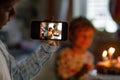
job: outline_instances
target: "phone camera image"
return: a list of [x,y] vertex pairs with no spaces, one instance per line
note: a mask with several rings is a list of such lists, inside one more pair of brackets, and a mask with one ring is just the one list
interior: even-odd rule
[[61,40],[62,38],[62,23],[46,22],[41,22],[40,25],[40,39],[47,40],[52,40],[50,39],[57,40]]
[[32,21],[31,26],[31,38],[33,39],[48,40],[56,40],[63,41],[67,40],[68,32],[68,26],[67,22],[52,22],[38,21]]

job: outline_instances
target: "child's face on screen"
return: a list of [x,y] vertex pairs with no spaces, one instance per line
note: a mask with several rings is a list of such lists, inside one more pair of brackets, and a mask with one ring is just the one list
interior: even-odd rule
[[94,30],[91,28],[79,28],[81,29],[77,29],[75,33],[74,40],[73,44],[74,42],[74,46],[76,46],[77,47],[85,50],[85,49],[89,48],[89,47],[91,44],[93,40],[94,34]]

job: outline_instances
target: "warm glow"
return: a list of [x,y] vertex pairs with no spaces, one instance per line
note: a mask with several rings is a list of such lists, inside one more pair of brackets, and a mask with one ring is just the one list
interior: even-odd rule
[[119,55],[117,59],[120,64],[120,57]]
[[102,57],[106,57],[107,56],[107,52],[108,51],[104,50],[102,56]]
[[109,55],[112,56],[115,51],[115,48],[111,47],[110,47],[108,51]]

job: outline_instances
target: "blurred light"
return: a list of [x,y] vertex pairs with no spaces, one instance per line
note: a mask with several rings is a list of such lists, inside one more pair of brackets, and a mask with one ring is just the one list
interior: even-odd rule
[[62,23],[59,23],[58,26],[58,30],[62,31]]
[[112,21],[107,22],[105,29],[107,32],[111,33],[115,33],[118,29],[118,28],[115,22],[111,20]]
[[109,0],[87,0],[87,18],[91,20],[95,27],[98,31],[105,31],[109,33],[115,33],[116,32],[118,28],[117,25],[113,20],[109,11]]
[[93,20],[93,24],[98,31],[104,31],[105,27],[104,28],[105,24],[104,26],[104,20],[102,20],[96,19],[98,20]]
[[47,26],[53,28],[54,24],[55,23],[49,23],[49,26]]
[[107,55],[107,50],[104,50],[102,56],[102,57],[106,57]]
[[113,55],[114,51],[115,53],[115,48],[111,47],[108,49],[108,52],[110,56]]

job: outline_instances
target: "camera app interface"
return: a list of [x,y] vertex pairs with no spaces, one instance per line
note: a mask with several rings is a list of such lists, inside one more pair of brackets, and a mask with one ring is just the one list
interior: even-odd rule
[[53,39],[57,40],[61,40],[62,38],[62,23],[46,22],[41,22],[40,25],[40,39],[50,40],[52,39],[55,40]]

